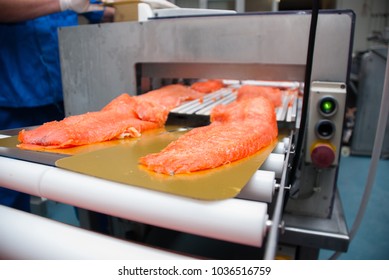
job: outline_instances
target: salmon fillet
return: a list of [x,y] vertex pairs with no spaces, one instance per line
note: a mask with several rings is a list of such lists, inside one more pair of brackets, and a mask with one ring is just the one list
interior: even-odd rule
[[220,80],[208,80],[206,81],[202,81],[196,82],[191,85],[191,88],[199,92],[206,93],[210,93],[218,90],[224,87],[224,85],[222,81]]
[[211,112],[210,117],[211,122],[234,122],[248,120],[252,120],[256,123],[266,122],[266,123],[270,122],[272,126],[277,126],[275,115],[274,105],[266,98],[259,96],[258,97],[238,99],[234,102],[224,105],[219,105],[213,108]]
[[170,110],[179,105],[184,101],[198,98],[204,95],[182,85],[170,85],[154,91],[149,92],[140,96],[131,96],[127,94],[123,94],[119,96],[106,105],[102,110],[68,117],[60,121],[48,122],[33,130],[22,130],[17,137],[21,143],[17,147],[24,149],[40,149],[43,147],[48,149],[65,148],[101,142],[126,137],[139,137],[144,131],[161,127],[165,124]]
[[126,137],[139,137],[143,131],[160,127],[163,125],[166,120],[168,112],[156,107],[152,104],[152,111],[155,115],[154,119],[147,118],[143,119],[139,117],[138,110],[146,105],[140,104],[135,99],[127,94],[122,94],[110,103],[100,111],[73,116],[68,117],[60,121],[54,121],[46,123],[32,130],[23,130],[19,132],[18,139],[21,143],[18,147],[26,149],[42,148],[42,146],[49,149],[60,148],[64,148],[89,144]]
[[243,85],[238,89],[237,96],[237,100],[240,100],[253,97],[262,96],[267,98],[272,102],[275,107],[278,107],[282,105],[282,93],[280,89],[279,88],[271,87],[260,86],[250,85]]
[[193,129],[176,140],[171,143],[159,153],[150,154],[140,158],[139,163],[145,166],[154,172],[173,175],[192,172],[214,168],[227,164],[254,154],[263,148],[271,144],[277,137],[278,131],[275,112],[273,104],[268,99],[261,97],[233,102],[228,105],[221,105],[214,109],[211,115],[212,122],[210,125]]
[[204,94],[194,90],[186,86],[179,84],[174,84],[166,86],[159,89],[154,90],[138,96],[136,98],[143,101],[147,101],[151,103],[155,103],[164,106],[168,111],[178,106],[183,103],[183,102],[200,98],[204,96]]

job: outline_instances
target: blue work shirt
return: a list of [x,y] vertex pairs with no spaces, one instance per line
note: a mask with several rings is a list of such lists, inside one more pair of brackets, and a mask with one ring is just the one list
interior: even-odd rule
[[[0,23],[0,107],[36,107],[61,102],[63,98],[62,91],[58,39],[58,27],[64,27],[78,24],[78,15],[70,11],[66,11],[45,16],[23,22],[13,23]],[[88,13],[91,22],[97,22],[102,19],[103,12]]]
[[[57,13],[18,23],[0,23],[0,129],[19,127],[42,123],[55,116],[57,111],[52,109],[63,101],[58,40],[58,27],[78,25],[78,15],[70,11]],[[0,205],[6,205],[29,212],[29,195],[0,187]],[[103,11],[84,14],[92,24],[98,22],[102,19]]]

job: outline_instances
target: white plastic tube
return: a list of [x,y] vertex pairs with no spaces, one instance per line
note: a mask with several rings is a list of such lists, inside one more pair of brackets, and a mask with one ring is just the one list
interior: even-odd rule
[[273,153],[280,154],[284,154],[285,152],[285,144],[283,142],[279,142],[276,146],[272,152]]
[[39,187],[40,181],[43,176],[47,170],[51,169],[49,166],[41,165],[29,162],[17,160],[12,159],[0,156],[0,186],[7,187],[14,190],[25,193],[37,196],[40,196],[40,191]]
[[207,237],[248,245],[260,247],[266,230],[267,212],[267,204],[263,203],[238,199],[230,199],[219,201],[204,201],[192,199],[132,186],[99,179],[68,171],[55,168],[47,172],[41,182],[41,196],[76,206],[126,219]]
[[276,146],[272,152],[272,153],[281,154],[285,154],[288,149],[290,140],[288,139],[290,138],[286,137],[281,140],[283,141],[278,142]]
[[281,178],[282,173],[283,169],[284,160],[285,154],[271,153],[263,163],[260,168],[262,170],[275,172],[276,179],[277,178]]
[[0,228],[0,258],[3,259],[104,259],[135,259],[139,260],[146,259],[190,259],[189,257],[161,250],[118,239],[64,224],[51,220],[0,205],[0,217],[2,225]]
[[258,170],[254,174],[249,181],[241,191],[237,197],[240,198],[258,201],[266,202],[270,202],[272,201],[275,189],[275,174],[274,172]]

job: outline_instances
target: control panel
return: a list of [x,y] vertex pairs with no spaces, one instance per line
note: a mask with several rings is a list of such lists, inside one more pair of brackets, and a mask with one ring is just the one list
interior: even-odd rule
[[338,165],[339,156],[339,152],[341,148],[341,143],[343,127],[346,98],[346,84],[337,82],[326,82],[314,81],[311,87],[307,125],[307,135],[305,159],[306,163],[311,163],[318,168],[327,168]]

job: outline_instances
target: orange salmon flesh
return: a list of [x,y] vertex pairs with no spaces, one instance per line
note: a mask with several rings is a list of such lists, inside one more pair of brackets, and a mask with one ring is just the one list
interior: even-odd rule
[[277,138],[278,132],[277,124],[274,106],[271,101],[263,97],[255,97],[257,98],[246,99],[228,104],[215,107],[211,114],[211,124],[207,126],[192,129],[192,130],[171,143],[159,153],[150,154],[140,158],[139,163],[145,166],[152,171],[170,175],[187,173],[214,168],[227,164],[254,154],[261,149],[271,144]]

